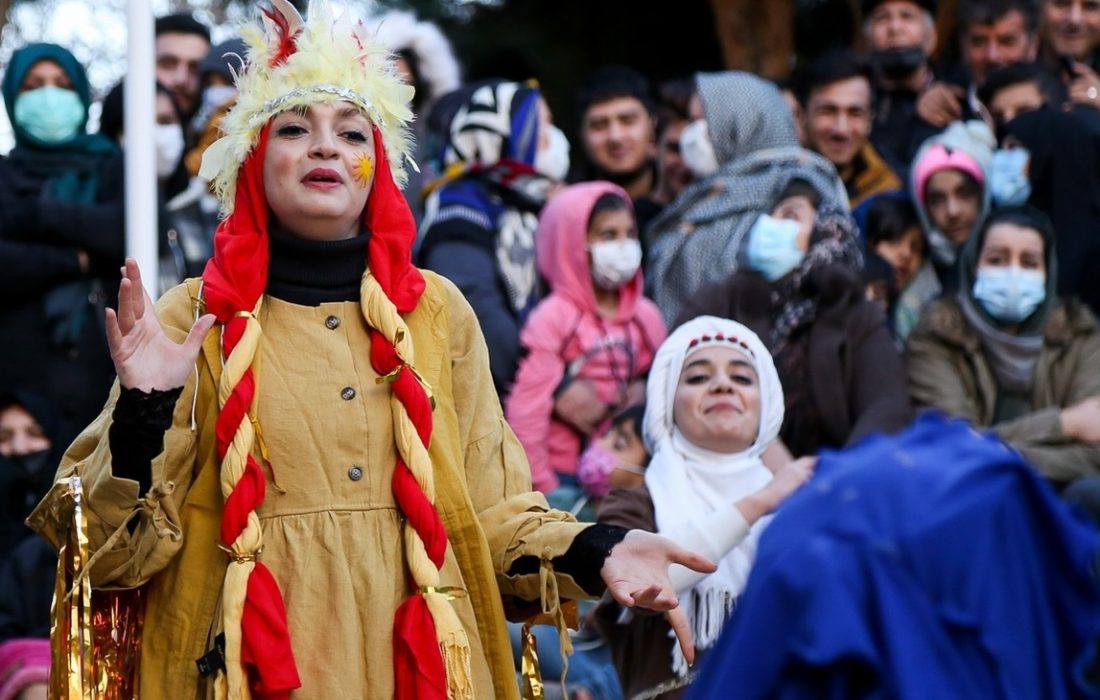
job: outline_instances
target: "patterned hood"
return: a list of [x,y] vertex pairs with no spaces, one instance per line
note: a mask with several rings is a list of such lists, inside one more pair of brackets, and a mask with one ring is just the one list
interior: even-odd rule
[[823,196],[819,211],[848,211],[848,197],[833,165],[823,157],[798,146],[793,119],[777,88],[770,83],[747,73],[731,72],[697,75],[697,82],[719,166],[719,171],[688,186],[644,232],[649,258],[645,272],[650,298],[655,300],[670,325],[678,316],[685,301],[703,284],[724,280],[737,269],[742,241],[760,214],[770,211],[778,195],[794,177],[808,182]]
[[794,122],[789,109],[776,87],[771,83],[748,73],[731,71],[719,73],[701,73],[696,75],[696,82],[718,163],[725,164],[764,149],[783,147],[798,147],[798,142]]

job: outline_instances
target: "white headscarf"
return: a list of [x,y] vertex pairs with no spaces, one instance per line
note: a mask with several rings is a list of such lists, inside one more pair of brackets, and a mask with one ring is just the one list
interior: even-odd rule
[[[644,478],[654,505],[657,531],[675,541],[689,528],[692,520],[725,509],[732,511],[736,502],[766,485],[773,477],[759,456],[778,435],[785,411],[782,387],[769,350],[750,329],[734,321],[702,315],[678,327],[663,343],[656,354],[648,379],[643,439],[653,456]],[[760,428],[755,442],[746,450],[732,454],[714,452],[690,443],[673,423],[674,398],[684,364],[695,351],[718,344],[733,347],[747,356],[757,373],[760,392]],[[759,536],[769,518],[763,518],[753,525],[748,536],[720,561],[716,572],[705,577],[681,596],[681,603],[690,623],[697,648],[704,649],[714,644],[738,596],[744,590]],[[674,644],[673,667],[681,676],[688,670],[679,647]]]

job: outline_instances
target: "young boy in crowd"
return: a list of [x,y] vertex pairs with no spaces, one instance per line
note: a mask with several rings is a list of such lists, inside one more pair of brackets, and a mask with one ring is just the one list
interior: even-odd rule
[[891,325],[894,309],[898,296],[898,291],[895,268],[881,256],[875,253],[868,253],[865,257],[864,263],[863,280],[865,287],[865,297],[879,306]]
[[644,482],[645,468],[650,458],[642,437],[643,420],[645,408],[644,404],[635,404],[621,411],[612,419],[611,426],[603,436],[592,441],[578,459],[577,478],[593,506],[597,507],[600,500],[615,488],[629,488],[641,486]]
[[923,307],[941,293],[941,287],[934,268],[926,252],[926,243],[915,207],[906,195],[900,193],[895,196],[883,196],[876,199],[868,211],[866,229],[868,258],[874,254],[886,261],[893,268],[898,300],[889,316],[896,340],[903,342],[915,324]]

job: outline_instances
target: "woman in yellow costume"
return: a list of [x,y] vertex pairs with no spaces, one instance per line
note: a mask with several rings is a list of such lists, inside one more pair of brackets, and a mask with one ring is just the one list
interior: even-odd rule
[[650,533],[576,523],[532,492],[523,450],[502,418],[477,320],[459,292],[449,281],[411,266],[414,221],[399,190],[411,150],[406,128],[412,89],[399,82],[391,56],[357,24],[333,17],[326,3],[316,0],[306,22],[283,0],[275,0],[261,27],[247,27],[248,64],[238,81],[239,99],[224,121],[225,136],[208,150],[203,168],[216,183],[226,210],[205,275],[173,289],[153,308],[132,259],[123,270],[118,311],[107,314],[108,335],[119,381],[100,417],[70,446],[57,477],[82,477],[94,586],[147,588],[141,644],[140,698],[507,698],[517,694],[501,596],[560,615],[559,599],[598,595],[607,587],[620,603],[667,611],[691,645],[666,574],[672,562],[707,571],[711,564]]

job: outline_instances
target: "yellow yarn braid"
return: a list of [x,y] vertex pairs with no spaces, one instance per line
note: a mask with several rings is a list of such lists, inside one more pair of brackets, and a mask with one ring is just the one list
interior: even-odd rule
[[[403,526],[403,536],[410,573],[431,613],[446,668],[449,697],[458,700],[473,700],[473,687],[469,641],[461,622],[450,601],[453,596],[441,590],[440,572],[428,556],[425,546],[416,530],[406,521]],[[382,334],[395,348],[400,362],[411,371],[414,358],[414,348],[407,326],[369,268],[363,277],[361,287],[361,306],[369,326]],[[397,450],[428,500],[435,505],[435,491],[433,469],[429,454],[404,406],[396,394],[391,394],[390,402]],[[418,374],[418,380],[430,397],[431,389]]]

